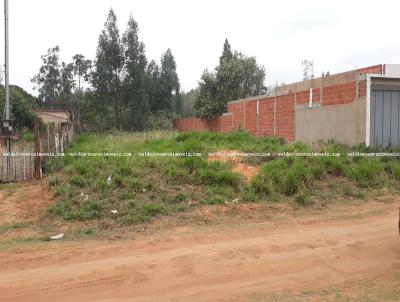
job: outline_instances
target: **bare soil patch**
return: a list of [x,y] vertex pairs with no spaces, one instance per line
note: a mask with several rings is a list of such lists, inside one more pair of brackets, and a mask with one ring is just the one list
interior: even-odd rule
[[237,154],[242,153],[240,150],[221,150],[216,152],[219,156],[209,156],[208,159],[210,161],[219,161],[229,163],[232,165],[232,171],[239,173],[243,177],[246,182],[250,182],[253,178],[259,171],[259,167],[254,166],[244,163],[242,157],[236,156]]

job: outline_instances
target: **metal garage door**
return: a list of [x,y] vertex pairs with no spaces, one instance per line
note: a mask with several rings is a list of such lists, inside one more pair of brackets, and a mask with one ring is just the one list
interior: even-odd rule
[[371,90],[371,145],[378,147],[395,147],[400,146],[400,129],[399,125],[400,107],[400,90]]

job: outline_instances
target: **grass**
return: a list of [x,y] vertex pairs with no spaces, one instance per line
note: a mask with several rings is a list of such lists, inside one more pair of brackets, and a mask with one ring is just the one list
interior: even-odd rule
[[394,301],[400,301],[400,273],[395,273],[377,278],[372,278],[359,281],[349,282],[345,284],[333,287],[329,287],[317,290],[311,290],[305,289],[297,291],[292,291],[288,290],[264,295],[256,295],[240,300],[244,302],[303,302],[308,301],[331,302],[371,302]]
[[[397,190],[400,180],[400,162],[398,158],[363,158],[346,156],[346,152],[355,151],[366,151],[365,147],[350,148],[334,143],[324,144],[316,151],[301,143],[287,144],[281,139],[257,138],[243,132],[225,133],[215,133],[203,132],[178,134],[171,132],[152,132],[148,133],[118,133],[107,135],[84,135],[78,138],[68,152],[74,153],[81,152],[81,156],[58,158],[53,159],[48,165],[61,172],[49,178],[49,183],[60,200],[48,211],[66,220],[93,220],[110,221],[118,225],[124,225],[145,223],[158,216],[178,213],[189,209],[188,203],[211,205],[223,204],[239,198],[241,202],[278,202],[282,199],[292,200],[297,206],[306,207],[312,206],[316,200],[322,199],[326,204],[336,196],[347,198],[365,199],[370,190],[378,190],[382,188]],[[259,173],[250,183],[246,183],[240,175],[232,171],[231,164],[207,160],[207,153],[226,149],[257,153],[309,152],[314,151],[343,154],[339,157],[251,157],[244,159],[249,163],[261,166]],[[173,157],[169,156],[150,156],[145,152],[152,153],[198,153],[202,156]],[[82,156],[82,153],[112,153],[133,154],[129,157],[115,157],[108,155],[93,157]],[[111,210],[118,210],[118,215],[112,214]]]
[[0,225],[0,235],[10,232],[20,229],[26,228],[27,226],[27,224],[22,222],[16,222],[12,223],[3,225]]

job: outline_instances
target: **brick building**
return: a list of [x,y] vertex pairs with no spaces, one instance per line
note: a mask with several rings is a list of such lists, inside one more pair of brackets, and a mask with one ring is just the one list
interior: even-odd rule
[[174,119],[174,128],[178,131],[200,131],[229,132],[241,129],[256,136],[284,137],[289,141],[302,141],[306,143],[315,143],[321,141],[334,140],[345,144],[352,145],[363,143],[374,146],[400,146],[400,65],[387,64],[372,66],[365,68],[303,81],[278,87],[273,93],[265,95],[228,102],[227,113],[207,121],[195,118]]

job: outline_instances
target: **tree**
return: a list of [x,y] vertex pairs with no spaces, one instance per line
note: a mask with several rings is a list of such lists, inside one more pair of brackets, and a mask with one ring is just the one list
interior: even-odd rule
[[127,126],[131,126],[135,130],[143,130],[147,118],[150,110],[149,97],[145,88],[147,60],[145,54],[145,47],[143,43],[139,41],[138,32],[139,31],[137,22],[130,16],[127,29],[123,36],[122,42],[124,50],[125,59],[124,72],[125,76],[124,81],[124,105],[128,108],[127,112],[130,116],[127,120]]
[[86,60],[83,54],[77,54],[72,58],[73,60],[73,73],[77,80],[77,85],[78,90],[77,91],[80,96],[82,93],[82,84],[83,82],[87,82],[89,79],[89,73],[88,73],[92,66],[92,61],[90,60]]
[[74,67],[73,63],[66,64],[65,62],[62,62],[60,73],[60,97],[62,100],[68,96],[72,94],[75,87],[75,83],[74,76],[73,71],[74,73]]
[[181,94],[182,98],[182,115],[186,117],[192,117],[196,115],[194,107],[195,105],[196,100],[199,96],[199,90],[197,87],[196,89],[192,89],[188,92],[184,92]]
[[153,59],[148,65],[146,71],[147,80],[146,83],[146,89],[148,92],[149,96],[149,100],[151,112],[155,112],[159,111],[161,106],[160,105],[162,102],[161,87],[160,68],[157,63]]
[[84,55],[80,54],[77,54],[72,57],[73,63],[72,61],[73,69],[73,73],[75,80],[76,83],[77,81],[77,96],[78,102],[77,117],[78,125],[77,123],[78,130],[80,130],[81,124],[81,111],[83,95],[82,90],[82,86],[83,82],[88,82],[90,78],[89,73],[90,70],[92,66],[92,61],[90,60],[85,59]]
[[198,115],[203,118],[209,119],[221,114],[226,111],[227,102],[239,99],[258,95],[266,93],[266,88],[264,84],[265,78],[265,71],[264,67],[257,64],[255,57],[248,57],[241,53],[236,51],[232,54],[229,43],[226,39],[224,46],[223,53],[220,59],[220,63],[213,72],[204,71],[199,82],[199,93],[195,103],[195,109]]
[[61,89],[61,76],[59,60],[59,55],[60,49],[58,45],[56,47],[48,49],[47,54],[41,57],[43,64],[40,68],[39,73],[31,81],[36,84],[35,89],[38,89],[39,93],[39,98],[44,102],[48,104],[52,108],[59,100]]
[[117,26],[117,18],[113,10],[111,8],[103,30],[99,38],[93,75],[92,76],[92,83],[97,96],[97,100],[101,102],[105,101],[107,103],[95,107],[104,113],[106,113],[109,108],[114,111],[114,125],[118,130],[120,127],[120,108],[119,93],[121,85],[121,73],[124,61],[124,57],[120,39],[119,30]]
[[68,63],[62,62],[60,72],[60,98],[58,106],[58,109],[63,109],[67,111],[71,120],[74,117],[77,110],[76,105],[75,99],[73,93],[75,86],[75,81],[73,73],[74,67],[73,63]]
[[[31,95],[22,88],[14,85],[10,85],[10,109],[11,117],[14,121],[14,124],[17,130],[21,131],[25,128],[29,129],[33,129],[34,118],[34,114],[33,110],[37,107],[37,99]],[[0,84],[0,108],[4,108],[4,86]]]
[[221,65],[225,62],[229,62],[233,57],[233,52],[232,54],[231,46],[228,40],[229,39],[225,39],[222,56],[220,58],[220,65]]
[[159,110],[163,110],[168,111],[172,114],[172,112],[180,112],[182,109],[182,100],[180,94],[180,88],[179,79],[176,70],[176,63],[173,55],[169,48],[162,56],[161,61],[160,84],[161,102],[159,105]]

